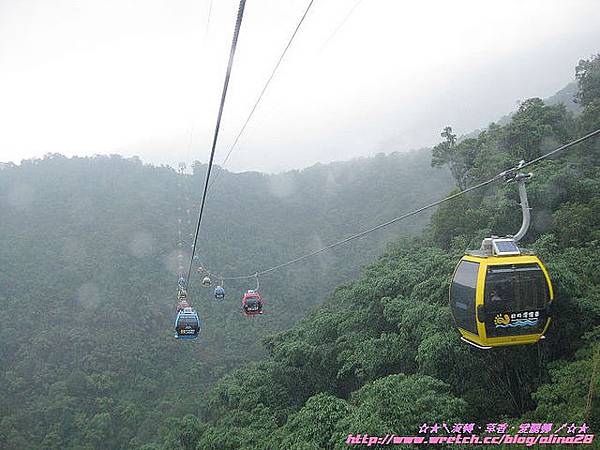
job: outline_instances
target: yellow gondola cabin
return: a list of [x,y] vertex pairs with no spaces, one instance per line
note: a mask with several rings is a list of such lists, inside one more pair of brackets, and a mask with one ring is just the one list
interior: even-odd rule
[[487,238],[484,242],[481,250],[468,252],[460,261],[455,269],[450,289],[450,304],[455,323],[463,340],[479,348],[488,349],[492,347],[535,343],[544,337],[550,323],[554,292],[548,272],[539,258],[527,250],[518,248],[514,240],[509,238],[501,239]]

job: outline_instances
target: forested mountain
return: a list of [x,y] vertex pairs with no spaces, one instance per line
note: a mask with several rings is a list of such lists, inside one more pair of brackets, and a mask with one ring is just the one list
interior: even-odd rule
[[576,97],[578,90],[578,82],[573,81],[560,90],[555,94],[549,97],[544,99],[544,103],[551,106],[556,105],[562,104],[566,107],[567,111],[570,111],[574,113],[580,113],[582,109],[580,104],[578,102]]
[[[449,311],[447,293],[452,270],[465,248],[478,247],[483,236],[515,232],[521,220],[514,186],[497,183],[443,205],[431,216],[424,215],[260,280],[268,312],[256,320],[241,317],[238,295],[253,284],[227,285],[227,300],[218,304],[194,276],[190,293],[204,323],[200,339],[189,346],[171,338],[175,303],[177,222],[200,195],[205,167],[196,163],[193,175],[178,175],[175,170],[118,157],[68,158],[57,155],[0,167],[0,449],[342,449],[348,433],[414,435],[423,422],[587,422],[594,431],[600,427],[599,374],[591,375],[600,358],[600,280],[597,269],[600,232],[600,143],[595,139],[535,166],[529,189],[534,221],[526,241],[547,262],[557,293],[557,315],[544,343],[483,352],[460,342]],[[442,142],[430,150],[335,163],[277,175],[223,173],[211,192],[202,232],[200,260],[208,269],[234,275],[254,273],[452,193],[452,186],[469,187],[525,159],[529,160],[569,140],[600,127],[600,56],[578,64],[576,99],[583,110],[576,116],[561,104],[547,105],[540,99],[525,100],[506,125],[492,124],[477,136],[457,141],[450,127],[444,129]]]
[[[204,323],[200,340],[190,345],[172,339],[175,310],[177,231],[178,218],[183,218],[185,236],[193,231],[206,166],[196,162],[193,175],[179,175],[173,168],[144,165],[141,161],[113,156],[77,158],[49,155],[42,159],[23,161],[20,165],[4,164],[0,167],[0,412],[0,449],[35,449],[134,448],[161,438],[159,432],[171,418],[199,412],[206,403],[202,394],[219,378],[241,364],[265,356],[259,339],[274,331],[286,329],[324,299],[339,284],[352,278],[397,234],[418,234],[428,220],[421,217],[270,276],[261,279],[261,290],[267,301],[266,314],[254,320],[242,317],[240,303],[242,290],[254,287],[254,282],[226,285],[228,295],[223,303],[215,303],[211,290],[202,288],[195,271],[189,294]],[[452,186],[450,174],[430,167],[430,151],[394,154],[324,165],[277,175],[223,173],[211,191],[200,244],[200,262],[211,270],[232,274],[254,273],[398,215],[419,204],[435,200]]]
[[[318,309],[292,328],[263,339],[269,357],[223,377],[208,394],[199,414],[174,419],[173,426],[163,434],[163,440],[145,449],[343,449],[348,434],[415,435],[422,423],[506,423],[513,426],[522,423],[551,423],[555,425],[586,422],[593,433],[600,428],[600,278],[596,264],[600,248],[600,142],[597,138],[535,166],[529,189],[534,221],[525,242],[547,262],[556,291],[557,311],[547,339],[539,344],[481,351],[460,342],[448,308],[448,287],[452,271],[465,248],[477,248],[485,235],[514,233],[521,219],[514,185],[498,183],[457,198],[439,208],[423,236],[398,240],[356,280],[342,285]],[[513,165],[520,159],[532,160],[562,143],[600,128],[600,55],[578,64],[576,97],[583,110],[575,117],[563,104],[547,105],[538,98],[524,101],[506,125],[492,124],[477,136],[458,142],[450,127],[443,131],[444,140],[432,150],[432,165],[450,168],[457,186],[472,186]]]

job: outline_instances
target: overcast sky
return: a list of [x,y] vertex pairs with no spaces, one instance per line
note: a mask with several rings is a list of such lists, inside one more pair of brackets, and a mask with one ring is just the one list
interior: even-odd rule
[[[579,59],[600,51],[599,0],[436,0],[363,0],[331,40],[331,36],[357,0],[316,0],[278,72],[226,168],[233,170],[277,171],[381,152],[402,151],[438,143],[440,130],[449,123],[461,134],[484,126],[515,108],[516,101],[535,96],[548,97],[574,78],[574,68]],[[213,0],[208,28],[209,0],[0,0],[0,161],[15,161],[57,151],[70,156],[109,153],[138,156],[146,162],[175,164],[179,161],[207,160],[239,0]],[[222,124],[216,162],[220,162],[247,115],[309,0],[248,0]]]

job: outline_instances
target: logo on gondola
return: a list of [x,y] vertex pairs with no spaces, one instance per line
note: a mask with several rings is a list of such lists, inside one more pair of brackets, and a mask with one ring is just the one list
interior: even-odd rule
[[194,334],[195,332],[195,330],[191,329],[180,329],[179,332],[179,334],[183,335],[188,334]]
[[506,313],[502,314],[497,314],[494,319],[495,328],[523,327],[535,326],[538,324],[539,316],[539,311],[526,311],[528,312],[515,313],[511,313],[510,315]]

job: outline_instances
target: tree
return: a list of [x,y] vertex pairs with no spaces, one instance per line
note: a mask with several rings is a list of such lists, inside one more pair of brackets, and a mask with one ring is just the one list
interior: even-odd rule
[[458,187],[462,190],[466,189],[469,179],[469,171],[473,168],[477,154],[479,150],[479,140],[471,138],[458,142],[456,136],[452,131],[452,127],[445,127],[441,135],[445,140],[432,148],[432,159],[431,163],[432,167],[448,166],[453,177]]
[[529,98],[522,103],[510,122],[503,130],[503,146],[510,155],[517,159],[523,159],[527,161],[540,156],[546,148],[554,147],[568,139],[572,134],[574,126],[571,115],[562,104],[546,106],[541,98]]
[[[598,399],[598,389],[600,385],[600,375],[597,370],[594,374],[594,351],[592,347],[581,351],[578,360],[570,362],[562,362],[554,364],[550,370],[551,382],[543,385],[533,395],[538,404],[535,410],[530,416],[546,421],[550,419],[560,423],[569,423],[576,422],[580,424],[586,421],[593,431],[600,425],[600,403]],[[588,399],[590,393],[594,394],[590,406]],[[596,378],[590,378],[595,374]]]
[[401,373],[384,377],[366,385],[352,395],[350,402],[351,412],[339,421],[336,430],[336,434],[331,438],[336,448],[346,448],[345,440],[349,433],[356,434],[358,429],[362,433],[378,436],[384,436],[388,434],[418,434],[420,426],[424,423],[431,423],[460,422],[466,415],[467,405],[465,401],[456,397],[451,393],[450,386],[432,377],[419,375],[406,375]]
[[[308,399],[303,407],[296,413],[291,415],[284,427],[282,427],[279,433],[273,436],[273,448],[284,448],[288,449],[301,448],[327,449],[332,448],[330,440],[334,433],[338,422],[348,415],[350,408],[346,401],[325,393],[320,393]],[[303,446],[296,447],[299,442]]]
[[580,60],[575,70],[575,73],[579,89],[575,96],[575,100],[583,106],[586,107],[596,100],[600,99],[600,53],[586,60]]

